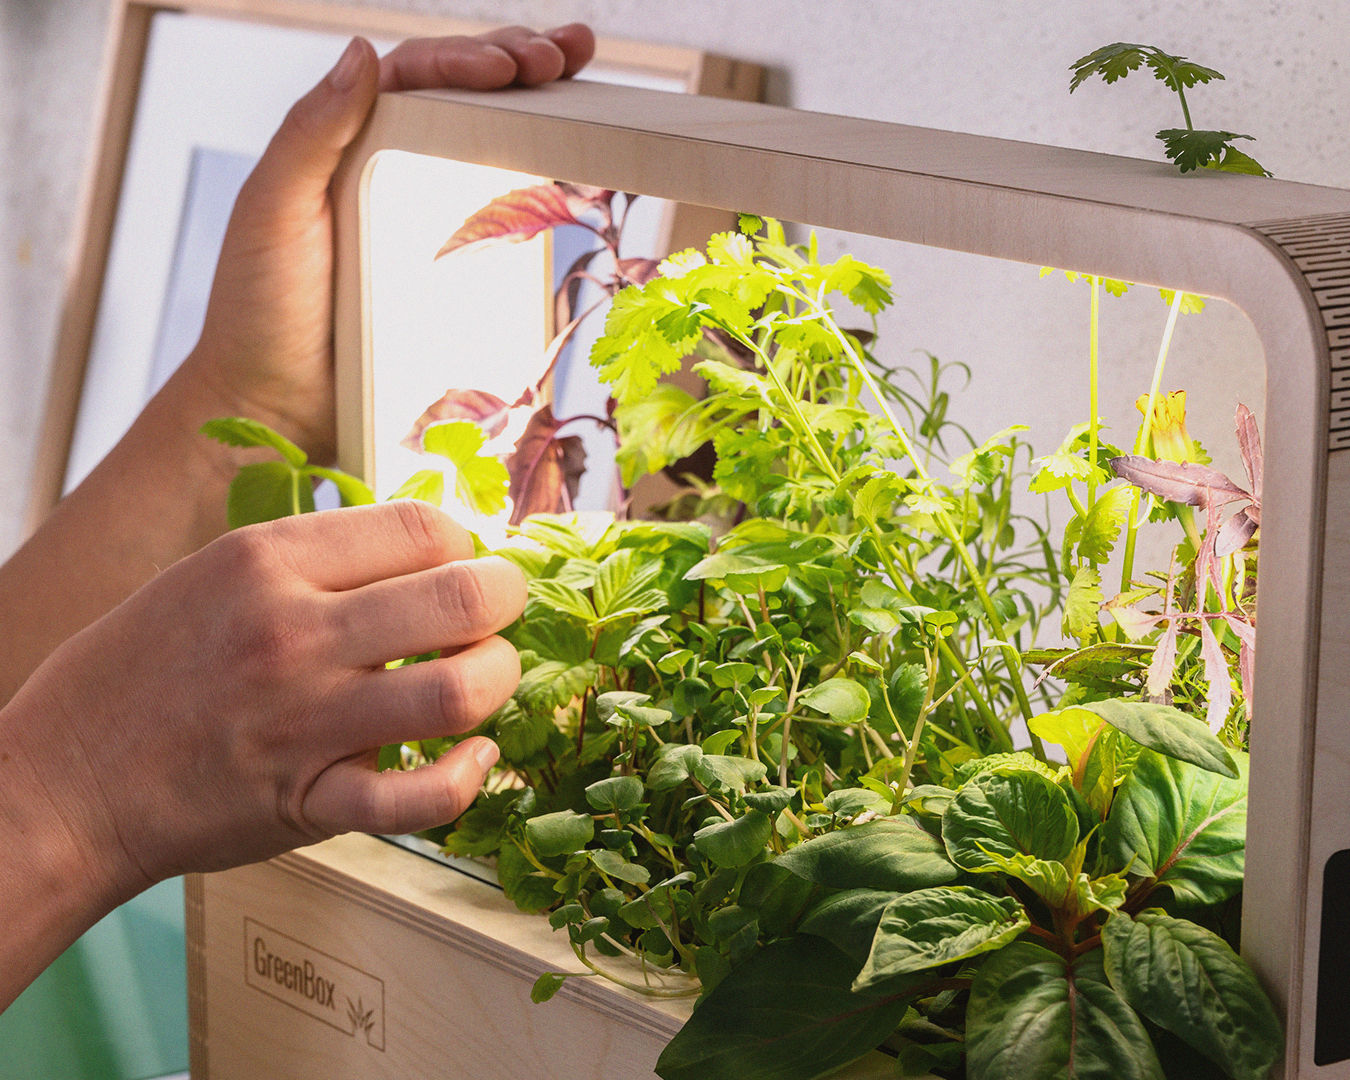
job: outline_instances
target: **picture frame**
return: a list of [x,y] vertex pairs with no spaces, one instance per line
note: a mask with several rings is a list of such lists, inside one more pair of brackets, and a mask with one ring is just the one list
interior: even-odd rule
[[[303,0],[115,0],[111,13],[96,141],[85,182],[75,252],[62,311],[26,512],[27,531],[34,529],[59,500],[116,442],[155,387],[193,342],[231,194],[292,101],[326,71],[349,36],[360,34],[385,47],[405,37],[472,34],[491,28],[486,22]],[[692,93],[755,99],[762,91],[761,67],[689,48],[600,37],[588,76],[682,89]],[[183,92],[183,44],[203,28],[221,49],[250,49],[246,76]],[[229,128],[224,158],[192,157],[202,131],[217,133]],[[707,228],[678,212],[668,225],[676,243]],[[195,48],[186,77],[196,77],[212,67]],[[118,245],[119,229],[136,231],[136,243]],[[275,62],[257,63],[259,48],[272,52]],[[181,214],[163,214],[164,206],[182,206]],[[125,214],[140,215],[131,226],[122,222]],[[239,94],[255,95],[245,108]]]

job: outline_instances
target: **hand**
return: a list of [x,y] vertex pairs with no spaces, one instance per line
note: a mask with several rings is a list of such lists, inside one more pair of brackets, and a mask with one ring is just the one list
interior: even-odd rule
[[[408,772],[373,770],[380,745],[468,731],[509,698],[520,676],[516,652],[496,634],[523,610],[526,584],[516,567],[500,558],[473,558],[470,536],[440,512],[420,502],[400,502],[287,519],[230,533],[172,567],[61,647],[35,672],[0,717],[0,775],[9,778],[0,826],[18,814],[20,837],[45,836],[56,826],[67,837],[52,847],[74,847],[75,865],[102,883],[101,901],[106,907],[165,877],[255,861],[350,830],[398,834],[450,821],[471,803],[498,751],[486,737],[465,740],[432,765]],[[391,669],[388,660],[446,649],[442,659]]]
[[334,458],[334,401],[331,344],[332,225],[327,188],[344,149],[355,138],[380,91],[452,87],[484,90],[513,85],[532,86],[573,75],[594,52],[594,35],[582,24],[570,24],[540,35],[519,26],[474,37],[406,41],[378,62],[369,43],[356,38],[331,73],[293,107],[239,196],[223,245],[201,341],[184,365],[186,374],[209,389],[219,406],[215,415],[244,415],[264,421],[301,445],[319,463]]

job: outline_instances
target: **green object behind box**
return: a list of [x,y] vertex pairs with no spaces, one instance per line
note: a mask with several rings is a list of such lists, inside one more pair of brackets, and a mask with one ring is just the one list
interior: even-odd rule
[[143,1080],[186,1070],[188,1056],[183,894],[181,879],[161,883],[104,918],[71,947],[0,1016],[0,1080]]

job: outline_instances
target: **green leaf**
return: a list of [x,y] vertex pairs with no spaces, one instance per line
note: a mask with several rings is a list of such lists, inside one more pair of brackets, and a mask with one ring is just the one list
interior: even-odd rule
[[1036,944],[1018,940],[988,959],[977,972],[971,990],[966,1020],[967,1080],[1165,1080],[1163,1071],[1141,1020],[1106,980],[1100,950],[1094,950],[1077,959],[1071,967],[1062,957]]
[[227,499],[227,520],[231,529],[314,511],[313,488],[309,479],[286,462],[272,461],[247,465],[240,468],[229,488]]
[[535,1003],[542,1003],[551,999],[562,986],[568,976],[564,973],[546,972],[538,977],[532,987],[530,995],[531,1001]]
[[[1233,172],[1241,174],[1268,177],[1272,175],[1269,171],[1252,157],[1239,150],[1230,144],[1224,152],[1222,159],[1217,162],[1210,162],[1209,167],[1220,171]],[[1187,300],[1192,299],[1189,295],[1183,302],[1183,311]]]
[[1091,712],[1141,745],[1166,756],[1188,762],[1201,768],[1230,778],[1236,778],[1239,774],[1232,756],[1204,722],[1174,707],[1157,703],[1108,699],[1103,701],[1084,703],[1075,707]]
[[706,752],[692,766],[693,775],[705,786],[739,793],[744,791],[746,787],[763,779],[767,770],[763,762],[733,755],[712,754]]
[[1103,598],[1100,573],[1095,566],[1084,564],[1079,566],[1075,572],[1064,604],[1063,627],[1065,634],[1082,641],[1096,636],[1099,628],[1098,615]]
[[304,470],[310,476],[331,482],[338,492],[341,507],[371,505],[375,502],[374,493],[366,483],[357,477],[340,470],[316,466],[309,466]]
[[766,849],[771,835],[771,819],[761,811],[752,810],[732,821],[719,821],[695,831],[694,839],[699,851],[718,867],[738,868],[749,863]]
[[[865,962],[870,953],[878,925],[886,908],[897,896],[892,890],[848,889],[825,897],[809,911],[798,926],[798,932],[813,934],[824,938],[855,959],[859,965]],[[778,866],[777,860],[770,865]]]
[[497,860],[498,879],[506,896],[521,910],[527,912],[540,911],[552,906],[559,898],[553,887],[554,879],[538,871],[514,842],[503,841]]
[[487,441],[487,435],[476,423],[466,420],[451,420],[430,425],[423,433],[423,450],[449,459],[456,470],[456,496],[476,513],[491,515],[504,509],[510,478],[505,465],[495,457],[478,454]]
[[703,758],[703,752],[700,747],[681,743],[671,743],[661,748],[653,764],[647,773],[647,787],[654,792],[669,790],[688,780],[692,776],[694,767]]
[[662,573],[663,566],[660,560],[645,556],[633,549],[620,549],[602,560],[597,570],[593,594],[595,609],[602,620],[625,616],[635,616],[657,610],[665,605],[667,599],[664,590],[652,587]]
[[613,813],[631,810],[641,802],[644,791],[643,781],[636,776],[617,776],[604,779],[591,784],[585,788],[585,795],[588,803],[599,812]]
[[574,616],[589,626],[594,625],[598,618],[595,608],[583,592],[571,586],[555,580],[546,578],[529,581],[528,588],[530,598],[539,600],[551,610]]
[[946,856],[941,842],[916,824],[902,818],[875,820],[818,836],[795,846],[776,859],[776,864],[809,881],[835,889],[878,889],[900,892],[946,884],[956,879],[958,872]]
[[389,496],[389,501],[404,498],[417,499],[440,507],[444,496],[444,474],[437,470],[422,470],[415,473]]
[[[1169,886],[1180,900],[1206,904],[1217,904],[1236,894],[1242,888],[1246,829],[1247,791],[1245,778],[1230,780],[1187,763],[1145,750],[1119,789],[1101,833],[1103,850],[1119,867]],[[1244,757],[1239,763],[1244,774],[1246,766]]]
[[1252,140],[1253,136],[1226,131],[1177,129],[1165,129],[1157,132],[1156,137],[1163,142],[1166,156],[1176,164],[1179,171],[1183,173],[1215,163],[1221,163],[1225,151],[1233,149],[1233,140],[1238,139]]
[[596,867],[611,878],[637,885],[645,885],[650,877],[650,872],[639,864],[628,861],[616,851],[605,850],[587,852]]
[[563,810],[531,818],[524,825],[525,836],[531,847],[538,856],[546,858],[568,854],[583,848],[594,838],[594,821],[589,815]]
[[246,418],[233,417],[210,420],[203,425],[199,432],[226,444],[237,447],[261,447],[270,448],[279,452],[285,461],[297,470],[302,468],[308,463],[308,456],[295,444],[262,423]]
[[1105,563],[1109,558],[1127,517],[1132,499],[1132,489],[1127,485],[1122,484],[1106,489],[1093,504],[1081,524],[1077,544],[1079,558],[1098,564]]
[[835,677],[818,684],[800,695],[797,701],[830,717],[832,721],[841,724],[856,723],[866,717],[870,707],[870,698],[866,689],[860,684],[848,678]]
[[1106,971],[1110,981],[1137,1012],[1177,1035],[1211,1059],[1236,1080],[1264,1080],[1283,1055],[1284,1039],[1277,1013],[1250,968],[1219,936],[1195,924],[1155,911],[1145,911],[1133,919],[1121,913],[1110,917],[1101,931]]
[[[898,990],[883,996],[869,997],[851,992],[856,963],[825,940],[807,934],[772,943],[732,970],[699,1005],[692,1016],[659,1057],[655,1071],[665,1080],[815,1080],[830,1074],[873,1049],[893,1031],[908,1007],[908,994]],[[915,977],[916,992],[924,978]]]
[[526,762],[535,754],[544,750],[548,743],[549,734],[556,729],[550,713],[522,710],[515,699],[509,701],[485,723],[484,733],[490,735],[498,744],[502,757],[508,764]]
[[891,901],[881,916],[868,959],[854,982],[854,990],[865,990],[885,984],[898,975],[917,972],[998,949],[1014,941],[1031,923],[1020,903],[1014,897],[996,897],[968,886],[946,886],[915,891]]
[[1011,859],[1020,853],[1055,862],[1068,858],[1078,841],[1078,820],[1067,795],[1058,785],[1037,772],[1020,770],[982,774],[963,786],[943,814],[942,835],[950,861],[967,870],[992,869],[991,852]]

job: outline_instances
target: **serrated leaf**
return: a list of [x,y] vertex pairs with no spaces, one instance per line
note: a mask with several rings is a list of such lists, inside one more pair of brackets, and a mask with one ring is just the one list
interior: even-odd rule
[[996,897],[968,886],[946,886],[915,891],[895,899],[883,910],[869,956],[854,983],[854,989],[862,991],[885,984],[898,975],[909,974],[999,949],[1016,939],[1031,923],[1020,903],[1012,897]]
[[297,469],[304,467],[308,461],[306,453],[288,439],[258,421],[239,417],[212,419],[202,426],[201,433],[228,445],[238,447],[263,447],[276,450],[286,462]]
[[552,611],[564,613],[575,617],[588,625],[593,625],[599,618],[589,598],[580,590],[552,579],[535,579],[528,583],[528,593],[532,599],[537,599]]
[[1221,161],[1224,153],[1231,148],[1235,139],[1254,139],[1249,135],[1217,130],[1162,129],[1156,133],[1156,137],[1163,142],[1166,156],[1176,164],[1179,171],[1183,173]]
[[1092,505],[1082,523],[1078,538],[1078,557],[1099,564],[1105,563],[1109,558],[1128,514],[1133,496],[1129,487],[1124,484],[1106,489]]
[[560,185],[548,183],[515,190],[497,198],[470,216],[437,252],[436,258],[470,247],[495,241],[518,242],[533,238],[540,232],[558,225],[578,223],[564,189]]
[[1283,1055],[1284,1039],[1276,1012],[1251,970],[1223,939],[1196,924],[1155,911],[1146,911],[1132,919],[1126,914],[1111,915],[1101,931],[1106,971],[1111,982],[1136,1011],[1201,1051],[1236,1080],[1264,1080]]
[[1100,573],[1095,566],[1085,564],[1078,567],[1074,574],[1064,605],[1063,616],[1063,628],[1065,633],[1082,641],[1095,637],[1099,629],[1099,612],[1103,599]]
[[417,499],[437,506],[441,505],[444,494],[444,474],[436,470],[422,470],[415,473],[389,496],[390,501],[405,498]]
[[1105,978],[1100,950],[1092,950],[1069,965],[1062,957],[1036,944],[1019,940],[995,954],[978,970],[971,988],[966,1027],[968,1080],[1099,1080],[1165,1080],[1163,1070],[1141,1021]]

